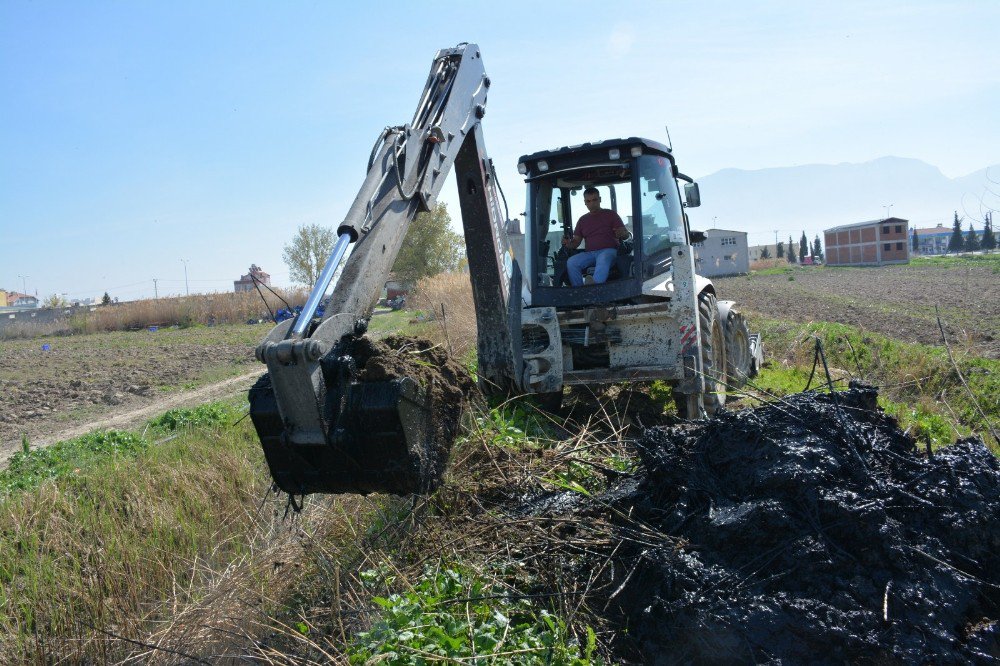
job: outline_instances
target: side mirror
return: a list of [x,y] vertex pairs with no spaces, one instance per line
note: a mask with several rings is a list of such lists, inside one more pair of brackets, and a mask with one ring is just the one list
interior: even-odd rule
[[688,183],[690,184],[685,184],[684,189],[686,203],[686,207],[693,208],[701,205],[699,187],[697,183]]

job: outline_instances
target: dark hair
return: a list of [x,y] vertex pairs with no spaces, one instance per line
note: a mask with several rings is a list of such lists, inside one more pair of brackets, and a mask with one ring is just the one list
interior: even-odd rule
[[596,195],[600,198],[600,193],[596,187],[589,187],[584,190],[583,194],[584,196],[591,195]]

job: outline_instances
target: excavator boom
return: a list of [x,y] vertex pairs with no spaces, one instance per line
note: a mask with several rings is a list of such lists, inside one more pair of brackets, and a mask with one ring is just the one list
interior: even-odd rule
[[[427,448],[435,427],[426,389],[410,377],[384,382],[358,382],[351,346],[365,331],[374,304],[386,280],[411,222],[434,205],[447,174],[454,168],[458,186],[477,316],[480,323],[479,370],[482,381],[506,391],[517,388],[520,341],[512,341],[510,322],[520,314],[520,276],[507,247],[492,163],[486,153],[481,126],[489,84],[477,45],[464,44],[437,52],[411,123],[384,129],[373,148],[364,182],[338,231],[338,242],[298,318],[277,324],[255,351],[259,360],[267,365],[268,373],[250,392],[251,414],[276,485],[290,494],[387,492],[401,494],[426,491],[436,484]],[[324,299],[323,317],[313,316]]]

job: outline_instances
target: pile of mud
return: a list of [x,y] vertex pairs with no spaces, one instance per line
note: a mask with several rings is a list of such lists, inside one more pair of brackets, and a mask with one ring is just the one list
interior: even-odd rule
[[670,663],[993,663],[1000,658],[1000,464],[980,440],[968,439],[928,456],[876,406],[876,390],[854,384],[849,391],[836,394],[800,394],[754,410],[726,413],[695,427],[648,428],[639,441],[644,473],[637,484],[606,496],[623,542],[615,555],[618,572],[610,599],[643,661]]

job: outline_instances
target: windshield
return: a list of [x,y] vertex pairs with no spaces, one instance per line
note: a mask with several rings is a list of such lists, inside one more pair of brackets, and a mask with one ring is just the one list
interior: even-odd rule
[[683,218],[677,186],[672,173],[672,165],[666,157],[654,155],[643,155],[638,159],[639,167],[638,187],[642,218],[643,278],[648,278],[668,270],[670,265],[670,247],[685,242]]
[[[584,202],[584,190],[591,187],[596,189],[600,198],[600,208],[616,212],[631,234],[633,227],[633,192],[629,164],[624,164],[564,172],[534,182],[533,208],[531,218],[534,229],[534,267],[536,282],[539,286],[569,286],[566,262],[571,255],[587,249],[585,241],[576,251],[563,248],[563,237],[573,237],[579,219],[589,211]],[[616,260],[608,281],[631,277],[631,245],[625,245],[620,250],[621,259]]]

